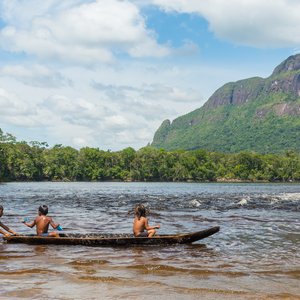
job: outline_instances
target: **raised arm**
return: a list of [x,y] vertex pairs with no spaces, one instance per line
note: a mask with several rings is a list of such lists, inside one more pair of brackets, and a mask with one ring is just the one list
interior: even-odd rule
[[36,219],[31,223],[29,223],[25,221],[22,221],[22,223],[31,228],[35,226],[36,224]]

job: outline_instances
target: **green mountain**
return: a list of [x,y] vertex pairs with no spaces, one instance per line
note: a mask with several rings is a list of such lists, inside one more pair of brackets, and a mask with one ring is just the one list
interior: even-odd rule
[[210,151],[237,152],[245,150],[263,153],[274,153],[289,149],[300,151],[300,53],[288,58],[275,68],[271,76],[267,78],[256,77],[228,83],[217,90],[202,107],[177,118],[172,122],[165,120],[156,132],[152,143],[153,147],[169,150],[182,149],[188,150],[195,149],[205,149]]

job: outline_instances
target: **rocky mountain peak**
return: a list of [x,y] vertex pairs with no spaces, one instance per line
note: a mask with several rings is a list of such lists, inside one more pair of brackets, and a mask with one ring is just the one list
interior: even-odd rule
[[272,76],[275,76],[281,73],[287,72],[290,71],[295,71],[300,70],[300,54],[297,54],[289,57],[276,67],[273,72]]

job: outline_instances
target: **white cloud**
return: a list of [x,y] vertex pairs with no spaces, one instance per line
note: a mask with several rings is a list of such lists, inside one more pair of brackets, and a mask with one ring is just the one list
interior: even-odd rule
[[50,88],[55,88],[64,86],[68,85],[72,86],[72,81],[64,77],[60,72],[53,70],[41,65],[32,65],[28,66],[18,65],[8,65],[0,68],[0,76],[7,76],[15,79],[25,84],[37,87]]
[[0,5],[0,17],[7,23],[12,24],[16,24],[20,27],[29,27],[32,20],[38,17],[52,13],[55,14],[62,10],[66,10],[84,3],[93,2],[90,0],[67,0],[69,1],[53,0],[42,1],[38,0],[1,0]]
[[194,90],[190,88],[185,88],[173,87],[157,83],[149,84],[142,84],[139,86],[105,85],[97,82],[93,82],[92,85],[96,90],[107,95],[107,98],[116,104],[121,115],[126,115],[127,123],[116,123],[114,119],[109,119],[114,127],[118,126],[131,129],[132,130],[137,130],[142,127],[147,127],[153,123],[151,132],[154,134],[153,129],[156,129],[160,122],[165,119],[177,116],[183,112],[186,112],[188,106],[192,109],[194,109],[199,106],[202,100],[199,95],[199,91]]
[[[198,91],[180,85],[181,80],[180,75],[186,76],[186,71],[179,69],[174,70],[172,66],[164,67],[159,77],[153,75],[157,74],[157,68],[151,68],[151,64],[139,64],[130,67],[127,63],[118,69],[107,66],[102,69],[69,68],[60,70],[61,77],[72,80],[73,85],[59,85],[50,89],[38,88],[33,85],[23,85],[24,80],[32,81],[35,76],[43,78],[43,72],[52,74],[53,70],[36,65],[31,69],[18,65],[5,66],[1,70],[3,88],[0,92],[0,109],[3,115],[0,121],[0,128],[13,134],[19,139],[45,141],[51,145],[58,144],[69,145],[75,147],[91,146],[106,149],[118,150],[128,146],[139,148],[151,141],[155,131],[164,119],[175,117],[198,106]],[[169,84],[175,77],[178,82],[173,85]],[[12,76],[15,71],[16,79]],[[110,82],[110,84],[105,84],[101,82]]]
[[52,141],[56,144],[61,144],[71,146],[78,148],[89,146],[97,146],[103,147],[103,140],[97,137],[95,128],[89,128],[88,126],[72,124],[66,122],[60,118],[58,118],[46,127],[45,128],[48,137],[50,137]]
[[55,95],[47,98],[44,102],[39,105],[40,110],[47,110],[49,113],[54,115],[62,121],[69,124],[69,125],[90,126],[97,128],[98,123],[109,115],[113,114],[114,112],[104,104],[100,102],[98,104],[94,99],[74,98],[69,98],[65,96]]
[[[22,1],[13,0],[12,2],[4,1],[2,16],[6,22],[6,26],[0,31],[0,43],[5,50],[16,52],[23,52],[29,55],[34,55],[44,60],[59,60],[63,62],[92,65],[99,63],[112,63],[117,53],[126,53],[134,57],[143,57],[147,56],[160,57],[167,55],[171,52],[166,46],[162,46],[157,43],[153,32],[147,29],[144,21],[137,7],[128,1],[110,0],[102,0],[83,2],[78,5],[78,1],[71,1],[69,6],[59,5],[57,1],[50,1],[51,5],[43,5],[40,10],[36,9],[37,1],[32,0]],[[33,8],[33,13],[28,9]],[[27,14],[22,11],[23,7]]]
[[108,116],[104,118],[104,122],[106,123],[106,127],[112,129],[118,129],[122,130],[130,127],[130,123],[129,122],[124,116],[120,115],[111,115],[113,116]]
[[182,89],[178,87],[173,87],[157,83],[149,84],[143,84],[139,86],[108,85],[105,85],[94,81],[92,84],[92,87],[107,94],[109,97],[113,97],[116,101],[120,101],[120,104],[124,103],[128,104],[132,102],[136,102],[143,101],[140,104],[147,102],[157,104],[163,101],[182,102],[186,103],[191,102],[199,102],[199,91],[191,89]]
[[84,138],[80,137],[75,137],[73,138],[72,139],[72,144],[80,148],[84,147],[88,144],[88,140]]
[[[123,110],[125,105],[112,105],[108,107],[105,101],[100,101],[93,99],[76,98],[59,95],[53,95],[44,99],[44,101],[26,101],[27,95],[17,95],[0,88],[0,109],[2,113],[2,117],[0,123],[0,129],[5,123],[5,127],[19,127],[27,131],[27,135],[31,136],[27,140],[46,140],[51,145],[59,143],[76,147],[90,146],[99,147],[103,149],[112,149],[117,150],[123,147],[130,145],[134,147],[141,147],[151,140],[153,132],[151,116],[147,119],[142,116],[135,115],[135,109]],[[42,137],[34,136],[28,132],[39,132],[42,127]]]
[[299,21],[300,9],[300,2],[293,0],[232,0],[228,1],[224,0],[216,0],[204,1],[192,0],[188,1],[176,0],[171,1],[167,0],[154,0],[149,1],[159,6],[167,11],[176,11],[180,13],[193,13],[198,14],[208,20],[211,31],[218,37],[224,39],[240,44],[258,47],[291,47],[300,45],[300,25]]
[[15,93],[7,91],[6,89],[0,88],[0,103],[1,119],[1,123],[6,122],[4,123],[9,124],[15,126],[22,126],[27,127],[36,126],[35,113],[36,115],[36,107],[34,103],[35,102],[22,100]]
[[200,51],[200,50],[199,46],[192,41],[188,40],[185,40],[182,46],[177,49],[174,50],[173,53],[178,56],[191,56],[199,53]]
[[27,115],[32,109],[32,108],[29,103],[28,103],[24,101],[20,101],[17,96],[13,93],[9,92],[6,90],[2,88],[0,88],[0,109],[2,117],[3,118],[5,118],[10,115],[12,116],[15,115]]

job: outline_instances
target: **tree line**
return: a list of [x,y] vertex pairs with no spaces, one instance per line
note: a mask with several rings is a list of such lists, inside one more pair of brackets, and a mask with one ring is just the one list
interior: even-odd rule
[[120,151],[113,152],[109,150],[105,151],[98,148],[85,147],[78,150],[68,146],[56,145],[50,148],[46,142],[32,142],[18,141],[11,134],[5,133],[0,128],[0,181],[111,181],[115,180],[126,181],[196,181],[200,182],[231,181],[239,180],[244,181],[264,181],[275,182],[300,181],[300,153],[290,150],[280,154],[263,154],[252,152],[229,153],[211,152],[205,150],[181,151],[167,151],[148,146],[137,150],[129,147]]

